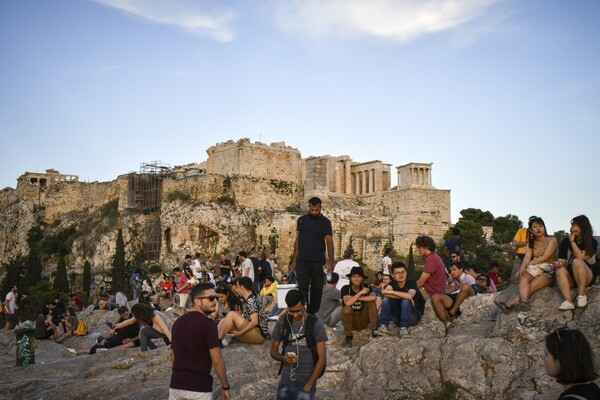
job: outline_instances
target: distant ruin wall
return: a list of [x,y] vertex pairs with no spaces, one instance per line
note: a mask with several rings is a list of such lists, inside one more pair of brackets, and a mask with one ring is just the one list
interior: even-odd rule
[[247,176],[255,178],[274,179],[293,182],[298,184],[302,183],[302,168],[303,162],[299,151],[286,145],[282,142],[267,145],[259,142],[251,143],[248,138],[237,141],[230,141],[213,146],[208,149],[207,174],[238,175]]
[[385,193],[383,201],[386,208],[392,217],[394,248],[403,253],[407,253],[410,246],[418,235],[427,235],[432,237],[436,243],[443,238],[444,233],[450,228],[450,190],[430,189],[419,189],[413,188],[409,189],[392,190]]
[[60,183],[50,186],[45,190],[43,203],[45,207],[44,220],[49,221],[60,218],[61,214],[76,210],[95,209],[100,207],[115,198],[119,198],[119,209],[123,209],[127,202],[126,194],[127,186],[127,180],[121,177],[111,182],[104,182],[84,183],[78,182]]

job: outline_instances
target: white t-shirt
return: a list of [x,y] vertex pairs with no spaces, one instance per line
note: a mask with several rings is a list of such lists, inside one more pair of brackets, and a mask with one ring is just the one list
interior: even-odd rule
[[16,304],[16,297],[13,291],[11,290],[6,296],[5,300],[9,302],[8,305],[8,309],[10,314],[14,314],[16,309],[18,309],[18,307]]
[[339,280],[336,287],[339,291],[344,286],[350,284],[350,280],[346,275],[350,273],[352,267],[359,267],[360,265],[355,261],[351,259],[343,259],[336,264],[333,271],[339,275]]
[[391,277],[391,269],[392,261],[390,257],[389,256],[385,256],[382,260],[382,273],[385,275],[390,275]]
[[191,267],[192,272],[200,281],[202,277],[202,266],[199,260],[198,259],[194,259],[192,262]]
[[243,261],[242,266],[242,276],[249,276],[254,283],[255,278],[253,264],[250,258],[247,258]]

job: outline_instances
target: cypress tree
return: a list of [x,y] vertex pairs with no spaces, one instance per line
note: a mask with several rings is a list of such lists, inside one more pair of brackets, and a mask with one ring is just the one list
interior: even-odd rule
[[69,283],[67,275],[67,271],[65,257],[60,256],[59,260],[58,265],[54,282],[54,288],[57,292],[64,293],[69,293]]
[[417,277],[415,277],[415,264],[414,259],[413,248],[412,244],[410,245],[408,259],[407,274],[410,279],[417,279]]
[[125,253],[124,242],[121,228],[118,231],[116,246],[116,251],[113,259],[111,275],[112,279],[111,288],[114,293],[121,291],[126,294],[127,286],[127,274],[125,258]]
[[90,262],[86,260],[83,267],[83,291],[86,292],[88,299],[85,300],[89,299],[91,287],[91,267]]
[[33,246],[35,247],[31,247],[30,252],[27,258],[25,276],[20,289],[26,292],[28,288],[37,284],[41,280],[42,276],[42,266],[37,246]]

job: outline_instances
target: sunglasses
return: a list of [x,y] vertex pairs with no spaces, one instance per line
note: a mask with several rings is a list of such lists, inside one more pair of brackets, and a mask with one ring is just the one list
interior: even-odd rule
[[207,299],[212,302],[212,301],[216,301],[219,297],[216,295],[209,295],[211,296],[206,296],[198,297],[198,299]]

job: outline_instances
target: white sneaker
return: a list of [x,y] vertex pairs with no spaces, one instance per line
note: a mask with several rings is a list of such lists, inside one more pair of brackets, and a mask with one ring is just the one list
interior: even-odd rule
[[399,337],[404,336],[408,334],[408,331],[406,327],[401,327],[399,331]]
[[582,308],[587,306],[587,296],[583,295],[581,295],[576,298],[576,304],[577,308]]
[[571,310],[575,309],[575,305],[570,301],[566,300],[561,303],[562,304],[558,307],[560,311],[561,310],[565,311],[566,310]]
[[382,325],[378,327],[373,333],[374,336],[382,336],[389,335],[389,333],[388,329],[386,325]]
[[231,337],[227,336],[221,340],[221,342],[224,348],[230,345],[232,340]]
[[270,321],[276,321],[280,318],[277,316],[270,316],[266,318]]
[[105,348],[97,348],[96,351],[99,352],[106,351],[109,349]]

